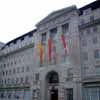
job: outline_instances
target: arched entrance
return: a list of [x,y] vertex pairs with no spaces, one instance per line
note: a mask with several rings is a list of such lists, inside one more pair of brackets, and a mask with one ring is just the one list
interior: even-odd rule
[[49,94],[48,93],[49,97],[49,100],[58,100],[58,89],[59,77],[58,73],[54,71],[52,71],[48,73],[46,77],[47,84],[47,88],[49,89],[47,89]]

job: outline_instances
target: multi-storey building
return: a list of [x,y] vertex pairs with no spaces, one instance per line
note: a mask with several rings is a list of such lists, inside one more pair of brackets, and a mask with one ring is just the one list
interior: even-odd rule
[[[83,7],[79,9],[75,6],[68,7],[54,12],[50,14],[38,23],[36,25],[36,29],[27,33],[26,34],[15,39],[5,44],[0,50],[0,100],[100,100],[100,1],[98,0]],[[40,63],[39,50],[37,50],[42,48],[43,59],[43,63]],[[48,56],[52,58],[48,62]],[[52,49],[49,48],[51,44]],[[39,44],[42,43],[42,47]],[[63,38],[62,36],[63,33]]]
[[0,48],[2,48],[4,44],[5,43],[0,42]]
[[95,99],[96,100],[100,100],[100,94],[99,96],[100,88],[100,79],[99,81],[100,75],[100,1],[95,1],[97,2],[91,3],[91,4],[79,9],[80,11],[80,18],[79,16],[80,20],[79,28],[80,36],[80,42],[81,46],[80,44],[81,54],[80,52],[81,56],[81,72],[82,86],[83,98],[84,96],[83,100],[91,100]]

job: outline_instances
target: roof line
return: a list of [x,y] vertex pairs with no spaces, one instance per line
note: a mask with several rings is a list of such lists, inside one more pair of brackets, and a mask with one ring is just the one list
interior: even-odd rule
[[24,37],[37,31],[37,29],[35,29],[33,30],[28,32],[23,35],[20,36],[6,43],[1,49],[5,48],[5,46],[11,44],[9,43],[15,42],[20,39]]

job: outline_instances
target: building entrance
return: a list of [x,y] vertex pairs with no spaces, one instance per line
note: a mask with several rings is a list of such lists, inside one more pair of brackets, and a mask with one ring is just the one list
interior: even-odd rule
[[49,92],[47,93],[50,93],[46,95],[50,96],[46,98],[49,98],[49,100],[58,100],[58,87],[57,89],[59,82],[59,77],[57,72],[53,71],[51,72],[49,72],[47,76],[47,85]]
[[58,100],[58,89],[52,89],[50,92],[51,95],[49,96],[51,97],[50,100]]

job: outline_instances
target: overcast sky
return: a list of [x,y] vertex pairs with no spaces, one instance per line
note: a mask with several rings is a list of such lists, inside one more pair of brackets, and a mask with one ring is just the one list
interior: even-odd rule
[[38,22],[45,17],[50,13],[56,10],[73,5],[77,5],[78,9],[79,8],[91,2],[96,1],[94,0],[0,0],[0,41],[5,43],[15,38],[28,32],[29,31],[33,30],[34,29],[37,22]]

